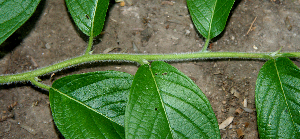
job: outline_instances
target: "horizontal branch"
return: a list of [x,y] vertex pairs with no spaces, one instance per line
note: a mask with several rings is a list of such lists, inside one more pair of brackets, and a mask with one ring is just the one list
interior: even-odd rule
[[300,52],[278,53],[274,56],[274,53],[253,53],[231,52],[196,52],[198,53],[193,53],[171,54],[114,54],[102,54],[88,55],[84,55],[77,57],[58,63],[42,68],[22,73],[7,75],[0,75],[0,84],[23,81],[31,81],[35,77],[47,74],[66,68],[70,67],[89,62],[106,61],[121,61],[136,62],[143,65],[145,61],[184,61],[200,59],[222,59],[227,58],[250,59],[263,59],[267,60],[272,58],[277,57],[283,56],[291,58],[300,58]]

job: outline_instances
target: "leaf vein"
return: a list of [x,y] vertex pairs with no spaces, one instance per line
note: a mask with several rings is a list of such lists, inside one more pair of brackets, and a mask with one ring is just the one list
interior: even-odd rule
[[202,128],[198,127],[198,125],[191,120],[188,116],[184,114],[180,111],[174,107],[166,103],[163,103],[172,109],[187,120],[190,122],[188,123],[191,123],[197,130],[198,128],[199,133],[203,135],[204,136],[206,137],[204,138],[209,138],[209,137],[206,132],[205,134],[201,129]]

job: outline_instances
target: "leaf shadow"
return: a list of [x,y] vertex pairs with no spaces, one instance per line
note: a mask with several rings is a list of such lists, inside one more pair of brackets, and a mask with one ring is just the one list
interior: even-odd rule
[[22,41],[26,38],[35,27],[36,24],[40,19],[44,10],[45,10],[46,0],[41,0],[37,7],[35,11],[29,19],[18,29],[9,37],[0,45],[0,59],[4,57],[7,54],[13,51],[16,47],[20,45]]

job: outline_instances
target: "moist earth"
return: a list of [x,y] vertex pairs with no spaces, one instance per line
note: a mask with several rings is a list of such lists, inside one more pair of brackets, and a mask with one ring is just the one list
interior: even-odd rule
[[[104,29],[100,36],[95,39],[95,44],[93,48],[93,53],[130,53],[151,54],[196,52],[201,50],[204,44],[204,39],[196,30],[192,23],[185,0],[164,1],[160,0],[132,0],[132,5],[127,4],[123,7],[111,1],[108,11]],[[230,139],[241,138],[241,131],[246,139],[254,139],[259,138],[257,128],[254,96],[255,92],[255,82],[259,71],[265,61],[249,59],[203,59],[169,63],[187,75],[198,85],[209,100],[215,113],[219,124],[231,116],[235,117],[233,122],[221,131],[221,137]],[[81,55],[85,52],[88,38],[78,29],[72,20],[63,0],[42,0],[33,16],[19,29],[0,46],[0,74],[14,74],[43,67]],[[212,41],[207,50],[217,52],[224,51],[247,52],[274,52],[282,48],[281,52],[300,51],[300,0],[236,0],[227,22],[226,29]],[[48,91],[40,89],[26,82],[21,83],[14,83],[0,86],[0,138],[63,138],[55,126],[50,112]],[[41,77],[44,83],[50,85],[56,80],[67,75],[97,71],[114,70],[126,72],[134,75],[138,67],[136,63],[115,62],[89,63],[60,71]],[[241,109],[246,98],[248,110]],[[299,59],[292,59],[296,65],[300,66]]]

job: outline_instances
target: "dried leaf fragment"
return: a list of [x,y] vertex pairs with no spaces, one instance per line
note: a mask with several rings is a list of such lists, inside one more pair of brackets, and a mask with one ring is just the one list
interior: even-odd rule
[[244,107],[247,107],[247,99],[244,99],[243,104]]
[[232,120],[233,122],[234,117],[232,116],[229,117],[219,125],[219,129],[225,129],[225,127],[227,127],[230,123],[231,125]]
[[114,47],[110,47],[106,49],[103,51],[103,54],[106,54],[116,49],[120,49],[122,48]]
[[252,113],[254,111],[251,109],[246,107],[242,107],[243,110],[249,113]]
[[125,6],[125,2],[123,1],[121,1],[120,4],[121,7],[124,7]]
[[244,131],[243,133],[242,129],[239,128],[235,131],[237,131],[238,137],[239,139],[243,139],[244,137]]
[[240,108],[239,108],[235,110],[235,114],[237,115],[241,114],[243,110]]
[[233,94],[236,98],[240,98],[241,97],[239,93],[236,89],[232,87],[230,91],[232,95]]
[[285,24],[287,29],[289,30],[287,31],[291,31],[292,30],[292,26],[290,22],[288,15],[285,20]]
[[135,53],[141,53],[133,41],[132,43],[133,49]]
[[38,132],[34,131],[36,130],[26,125],[22,124],[19,126],[24,129],[30,133],[34,135],[38,134],[36,133]]
[[175,4],[173,2],[169,1],[162,1],[161,5],[169,5],[173,6]]
[[121,8],[122,7],[126,5],[125,4],[124,0],[115,0],[116,3],[120,3]]
[[250,124],[249,122],[245,122],[244,126],[245,126],[246,129]]
[[14,104],[9,105],[7,109],[9,110],[7,111],[11,111],[18,103],[17,101],[13,103]]

